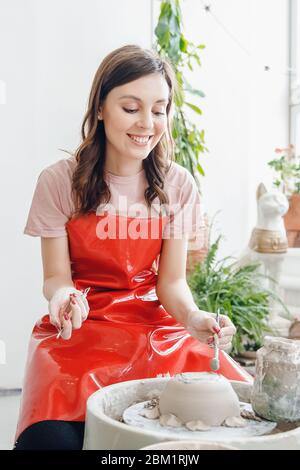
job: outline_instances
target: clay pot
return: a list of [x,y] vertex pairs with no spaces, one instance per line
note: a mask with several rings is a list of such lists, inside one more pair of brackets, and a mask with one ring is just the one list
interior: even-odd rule
[[251,397],[251,402],[253,410],[261,417],[274,422],[295,422],[300,421],[299,395],[300,359],[300,341],[277,337],[266,336],[264,339],[264,346],[257,351],[256,370],[254,382]]
[[176,416],[182,423],[186,423],[196,421],[200,421],[206,425],[211,426],[219,426],[228,418],[235,417],[240,415],[240,410],[239,399],[232,386],[229,381],[219,374],[202,372],[203,373],[187,373],[179,374],[169,380],[161,394],[159,400],[159,407],[161,415],[166,415],[171,414]]
[[284,222],[287,233],[288,243],[289,247],[300,247],[300,194],[292,194],[289,200],[289,209],[284,218]]

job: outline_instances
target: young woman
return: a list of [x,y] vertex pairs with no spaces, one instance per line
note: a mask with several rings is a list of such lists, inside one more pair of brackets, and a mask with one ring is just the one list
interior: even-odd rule
[[[174,161],[171,131],[171,112],[176,83],[174,72],[169,62],[160,58],[155,52],[131,44],[111,52],[101,63],[95,75],[82,128],[82,142],[74,156],[60,160],[44,169],[38,179],[24,234],[41,237],[44,277],[43,294],[49,302],[49,314],[43,316],[34,327],[29,347],[15,449],[82,449],[86,401],[90,394],[103,387],[116,382],[151,377],[166,373],[172,374],[188,371],[209,371],[214,333],[219,333],[220,349],[229,350],[235,328],[227,316],[221,316],[220,326],[215,319],[215,314],[198,310],[185,277],[188,237],[201,232],[200,199],[196,184],[190,173]],[[250,376],[225,353],[221,350],[219,372],[229,379],[251,381]]]

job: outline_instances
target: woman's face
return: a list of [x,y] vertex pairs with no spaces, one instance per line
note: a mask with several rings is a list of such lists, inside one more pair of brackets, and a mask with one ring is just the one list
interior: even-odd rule
[[98,118],[103,119],[106,137],[106,157],[115,161],[144,160],[159,141],[167,129],[167,120],[166,109],[168,102],[169,88],[165,79],[159,74],[151,74],[121,86],[116,87],[109,92],[99,113]]

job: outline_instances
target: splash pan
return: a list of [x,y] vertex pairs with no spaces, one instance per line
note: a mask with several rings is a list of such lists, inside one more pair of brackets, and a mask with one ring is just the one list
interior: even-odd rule
[[[161,393],[170,377],[157,378],[131,381],[118,383],[105,387],[91,395],[87,402],[84,443],[83,449],[90,450],[137,450],[156,443],[173,440],[194,440],[205,441],[204,432],[194,431],[189,431],[187,436],[183,436],[183,432],[176,432],[173,427],[170,432],[163,434],[157,429],[149,429],[149,424],[145,427],[141,427],[137,424],[127,424],[123,422],[123,413],[134,405],[148,401],[155,392]],[[269,425],[273,427],[268,432],[264,429],[261,433],[256,430],[259,422],[255,422],[256,429],[252,435],[243,435],[245,428],[228,428],[230,434],[217,438],[210,433],[209,439],[240,449],[283,449],[287,450],[294,449],[300,449],[300,423],[281,425],[277,424],[274,429],[274,422]],[[237,394],[240,402],[250,404],[252,385],[247,383],[231,381],[232,386]],[[227,432],[226,428],[221,431]]]

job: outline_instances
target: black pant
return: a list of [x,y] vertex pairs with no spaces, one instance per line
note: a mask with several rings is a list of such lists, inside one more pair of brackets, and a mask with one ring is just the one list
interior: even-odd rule
[[13,450],[81,450],[83,445],[84,431],[85,422],[51,420],[46,420],[34,424],[25,429],[20,435],[16,442]]

